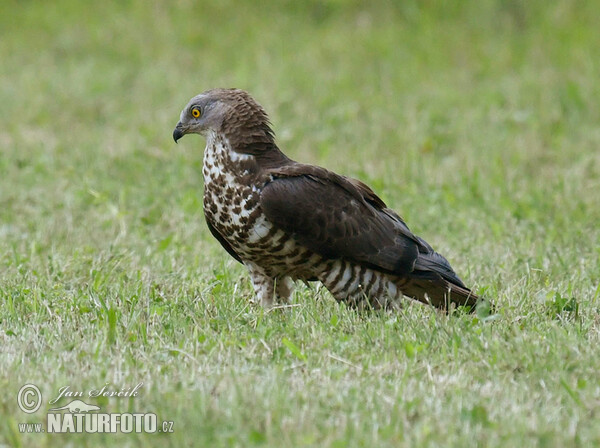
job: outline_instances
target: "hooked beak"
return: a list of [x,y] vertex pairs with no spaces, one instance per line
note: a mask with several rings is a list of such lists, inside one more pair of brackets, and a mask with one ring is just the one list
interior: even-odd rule
[[182,124],[181,122],[178,122],[173,132],[173,138],[176,144],[179,139],[185,135],[185,129]]

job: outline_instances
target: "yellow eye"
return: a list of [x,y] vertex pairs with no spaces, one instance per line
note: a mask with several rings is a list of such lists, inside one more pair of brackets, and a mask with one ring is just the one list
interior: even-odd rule
[[199,118],[201,115],[200,109],[196,107],[191,110],[191,115],[195,118]]

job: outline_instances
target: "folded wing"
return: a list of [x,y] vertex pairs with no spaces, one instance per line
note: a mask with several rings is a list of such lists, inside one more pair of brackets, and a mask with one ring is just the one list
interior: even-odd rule
[[413,271],[422,243],[408,229],[405,223],[396,215],[367,187],[358,181],[348,179],[318,167],[297,164],[272,171],[271,179],[262,190],[260,205],[269,221],[293,236],[307,248],[327,258],[335,259],[339,258],[367,265],[378,270],[401,276],[406,275]]

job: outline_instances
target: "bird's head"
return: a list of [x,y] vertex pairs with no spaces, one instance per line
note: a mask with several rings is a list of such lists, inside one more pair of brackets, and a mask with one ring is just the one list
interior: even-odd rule
[[228,139],[235,150],[246,153],[245,148],[249,150],[257,145],[274,144],[274,135],[271,129],[267,114],[264,110],[247,92],[237,89],[211,89],[192,98],[181,113],[180,119],[173,132],[173,137],[176,142],[186,134],[194,133],[206,136],[210,133],[219,134]]

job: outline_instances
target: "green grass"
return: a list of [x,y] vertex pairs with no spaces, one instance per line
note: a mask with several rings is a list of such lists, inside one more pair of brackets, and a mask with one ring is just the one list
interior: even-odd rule
[[[600,337],[600,44],[597,1],[417,1],[369,3],[347,1],[305,2],[150,2],[6,1],[0,7],[0,391],[0,446],[317,446],[321,447],[422,446],[590,446],[600,444]],[[269,110],[281,148],[294,158],[366,180],[423,237],[449,258],[466,283],[497,303],[497,315],[487,319],[458,314],[447,316],[421,306],[409,306],[400,314],[358,313],[336,304],[325,290],[300,285],[290,308],[266,312],[248,302],[252,295],[247,275],[210,236],[201,212],[203,139],[191,135],[175,146],[170,136],[181,110],[191,96],[216,86],[247,88]],[[145,383],[138,398],[87,399],[108,412],[155,412],[160,420],[174,420],[174,434],[20,435],[17,423],[44,421],[49,401],[65,384],[76,390],[96,389],[108,382],[115,388]],[[17,406],[17,392],[26,382],[38,385],[46,399],[39,412],[25,415]]]

